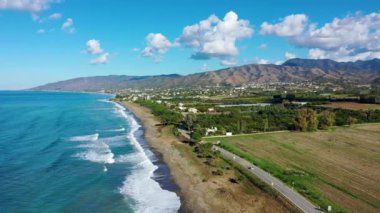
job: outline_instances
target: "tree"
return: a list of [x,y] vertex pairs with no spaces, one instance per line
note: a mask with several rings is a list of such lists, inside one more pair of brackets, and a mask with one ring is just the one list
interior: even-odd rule
[[202,139],[202,133],[200,131],[196,131],[192,133],[191,138],[196,142],[200,142]]
[[296,130],[302,131],[304,132],[306,131],[308,126],[307,115],[307,109],[302,109],[298,110],[297,116],[295,120],[295,126]]
[[306,108],[302,108],[304,109],[299,109],[295,120],[295,126],[296,130],[303,131],[313,131],[317,130],[319,121],[318,118],[316,111],[312,110],[314,109]]
[[263,131],[266,132],[267,131],[269,126],[268,122],[268,118],[264,118],[263,121]]
[[323,111],[319,116],[319,125],[320,129],[324,129],[325,130],[329,128],[335,124],[335,120],[336,116],[334,112],[325,110],[327,111]]
[[306,110],[308,111],[308,126],[307,130],[310,131],[316,131],[318,128],[318,122],[319,124],[318,116],[316,112],[317,111],[315,111],[311,109]]
[[197,119],[195,114],[187,114],[185,118],[185,122],[186,126],[189,131],[192,129],[193,129],[195,123]]
[[351,116],[349,116],[347,120],[348,125],[353,125],[357,123],[359,121],[357,119]]

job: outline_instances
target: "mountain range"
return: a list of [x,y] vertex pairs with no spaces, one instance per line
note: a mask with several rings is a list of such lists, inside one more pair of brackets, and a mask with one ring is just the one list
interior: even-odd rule
[[140,89],[143,88],[163,88],[186,87],[209,86],[239,86],[256,83],[275,82],[291,82],[310,81],[339,83],[346,82],[362,84],[375,83],[380,82],[380,59],[374,59],[366,61],[346,62],[338,62],[327,59],[301,59],[297,58],[288,60],[281,65],[267,64],[251,64],[239,66],[213,71],[184,75],[173,74],[169,75],[143,76],[114,75],[104,76],[84,77],[51,83],[29,89],[33,90],[66,91],[88,91],[111,90],[130,88]]

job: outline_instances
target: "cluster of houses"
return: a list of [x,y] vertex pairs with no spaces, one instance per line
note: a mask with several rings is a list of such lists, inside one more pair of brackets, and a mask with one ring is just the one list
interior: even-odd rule
[[185,107],[183,103],[179,103],[178,105],[178,109],[181,111],[186,112],[186,111],[190,113],[198,113],[198,110],[195,108],[191,107],[189,108]]

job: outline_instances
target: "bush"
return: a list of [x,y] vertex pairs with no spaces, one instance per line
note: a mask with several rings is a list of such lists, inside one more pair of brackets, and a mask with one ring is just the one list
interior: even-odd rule
[[213,176],[214,175],[222,176],[223,175],[223,171],[219,169],[218,169],[214,171],[212,171]]

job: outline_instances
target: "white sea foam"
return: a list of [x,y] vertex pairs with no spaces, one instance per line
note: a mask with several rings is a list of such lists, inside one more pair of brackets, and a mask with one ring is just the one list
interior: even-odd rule
[[68,140],[73,141],[79,141],[77,142],[86,141],[96,141],[98,139],[99,135],[98,133],[90,135],[76,136],[72,137]]
[[96,131],[103,132],[122,132],[126,130],[125,128],[121,128],[117,129],[105,130],[98,130]]
[[115,158],[115,162],[118,163],[130,163],[134,165],[138,165],[140,161],[139,156],[140,158],[141,153],[127,153],[129,154],[120,155],[116,157]]
[[99,139],[99,134],[97,133],[92,135],[78,136],[72,137],[71,136],[70,141],[80,142],[82,143],[76,147],[80,148],[84,148],[86,150],[75,155],[75,157],[77,157],[83,160],[86,160],[97,163],[111,164],[115,162],[114,155],[111,150],[109,145],[105,143],[102,139]]
[[[116,103],[118,113],[127,119],[131,127],[131,131],[127,137],[134,146],[137,152],[133,154],[133,158],[138,162],[137,166],[133,170],[131,175],[127,176],[119,190],[127,199],[132,199],[135,204],[135,208],[136,212],[166,212],[177,212],[181,205],[180,200],[176,193],[162,189],[159,184],[159,183],[152,179],[153,173],[157,168],[151,161],[146,154],[144,150],[138,142],[134,135],[134,133],[138,130],[140,126],[134,118],[126,113],[124,107]],[[131,160],[124,155],[124,158],[116,159],[117,160]]]
[[97,101],[101,102],[105,102],[108,103],[113,102],[108,100],[108,99],[98,99]]
[[87,160],[93,162],[99,163],[112,164],[116,161],[114,159],[114,155],[111,151],[107,150],[100,151],[94,150],[87,150],[89,151],[82,152],[77,154],[76,156],[84,160]]

